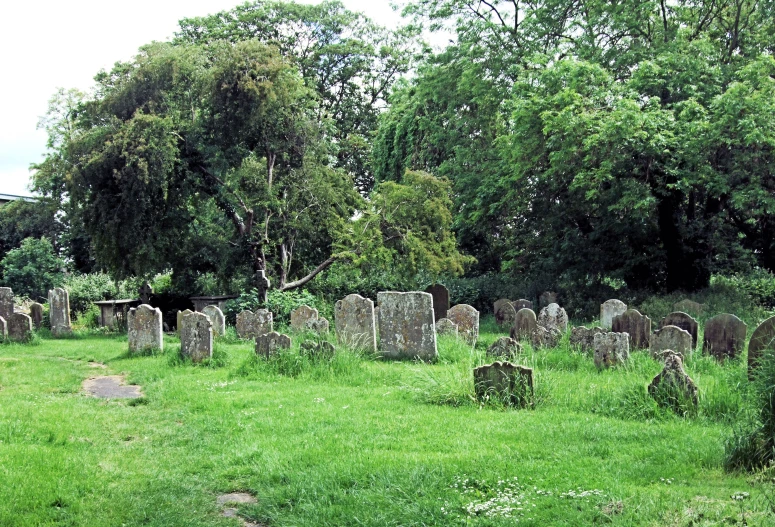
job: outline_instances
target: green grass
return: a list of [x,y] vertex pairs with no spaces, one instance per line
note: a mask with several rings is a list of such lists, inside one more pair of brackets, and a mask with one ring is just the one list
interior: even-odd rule
[[[242,517],[269,526],[367,526],[646,525],[653,526],[772,525],[771,487],[723,470],[724,444],[738,418],[746,409],[745,361],[739,360],[720,365],[696,354],[686,367],[701,389],[698,413],[687,419],[654,405],[645,394],[647,384],[661,367],[644,352],[636,352],[627,366],[598,373],[589,357],[567,348],[567,337],[556,350],[532,350],[526,345],[520,363],[535,368],[537,404],[532,410],[513,410],[474,401],[471,368],[486,363],[485,350],[500,334],[487,318],[475,349],[453,339],[441,338],[437,363],[389,362],[341,348],[332,360],[299,355],[297,337],[291,351],[270,362],[256,359],[251,345],[231,336],[217,341],[215,359],[202,366],[178,360],[179,339],[165,336],[165,352],[139,357],[128,356],[125,336],[79,334],[63,340],[37,339],[34,345],[0,344],[0,526],[239,526],[240,520],[222,517],[215,498],[224,492],[245,491],[256,495],[258,504],[238,506]],[[103,401],[83,395],[80,384],[89,376],[124,373],[130,383],[140,384],[145,395],[141,401]],[[745,501],[730,498],[739,491],[751,494]],[[106,369],[95,368],[89,362],[104,362]]]

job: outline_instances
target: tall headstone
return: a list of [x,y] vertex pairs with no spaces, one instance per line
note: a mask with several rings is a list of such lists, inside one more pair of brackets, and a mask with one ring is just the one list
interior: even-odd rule
[[291,312],[291,327],[296,331],[304,331],[308,329],[307,326],[308,321],[319,318],[318,310],[310,307],[306,305],[302,305]]
[[701,315],[704,311],[704,305],[688,299],[685,299],[681,301],[674,304],[674,311],[683,312],[691,314],[695,316]]
[[500,326],[504,326],[511,327],[513,324],[516,317],[516,311],[512,303],[507,299],[500,299],[494,303],[494,312],[496,323]]
[[590,328],[582,327],[573,327],[571,331],[570,340],[570,344],[579,348],[584,353],[594,352],[594,338],[596,334],[605,333],[603,329],[599,327]]
[[626,361],[629,357],[629,335],[626,333],[607,332],[594,335],[594,362],[597,368],[601,369],[610,367]]
[[696,348],[698,340],[698,332],[699,326],[698,321],[688,314],[683,312],[672,312],[662,319],[660,326],[663,327],[670,325],[678,327],[689,332],[692,337],[692,348]]
[[459,304],[454,306],[447,311],[447,318],[458,326],[459,336],[471,345],[475,345],[478,339],[479,333],[479,312],[471,306],[466,304]]
[[213,332],[215,336],[221,336],[225,335],[226,331],[225,316],[218,306],[212,305],[208,305],[202,311],[202,313],[209,317],[213,325]]
[[720,314],[708,320],[705,325],[704,330],[703,352],[709,354],[718,360],[723,360],[727,358],[735,358],[744,349],[747,332],[747,326],[744,322],[734,315],[728,314]]
[[213,341],[213,334],[212,323],[209,318],[205,314],[198,312],[192,312],[182,317],[180,333],[181,349],[180,351],[182,356],[190,358],[193,362],[197,363],[212,357]]
[[532,310],[533,310],[533,302],[530,301],[525,299],[520,299],[513,302],[512,303],[513,306],[516,312],[517,312],[522,309],[526,308]]
[[14,312],[14,298],[12,289],[7,287],[0,287],[0,316],[8,322],[11,316]]
[[422,292],[379,292],[378,297],[378,303],[380,307],[379,326],[380,342],[380,350],[383,356],[389,358],[418,358],[424,360],[435,360],[437,356],[436,334],[434,324],[433,298],[431,294]]
[[687,403],[693,406],[698,406],[698,389],[694,382],[683,369],[683,360],[678,354],[666,352],[664,369],[652,381],[647,388],[649,395],[655,399],[660,405],[671,407],[679,411],[686,410]]
[[525,339],[530,339],[537,326],[537,321],[535,313],[530,309],[524,308],[518,311],[510,333],[510,337],[518,341]]
[[286,335],[277,333],[273,331],[267,334],[260,335],[256,339],[255,351],[257,355],[261,356],[267,359],[276,353],[277,350],[282,349],[289,349],[291,346],[291,338]]
[[375,329],[376,323],[373,300],[355,294],[351,294],[343,299],[336,302],[334,312],[337,338],[340,343],[355,349],[361,349],[372,352],[377,352],[376,333]]
[[457,325],[453,322],[447,318],[443,318],[436,321],[436,331],[437,335],[451,335],[455,337],[459,337],[459,330]]
[[661,359],[667,350],[680,354],[683,358],[687,358],[691,357],[693,351],[691,334],[687,331],[676,326],[668,325],[659,330],[655,331],[651,336],[649,346],[650,355],[654,358]]
[[486,352],[486,356],[498,359],[509,360],[519,356],[521,352],[521,345],[515,340],[508,337],[499,337],[493,344],[489,346]]
[[539,297],[539,308],[541,309],[549,305],[554,303],[558,303],[557,293],[549,291],[544,291]]
[[0,342],[5,340],[8,336],[8,328],[6,320],[4,318],[0,317]]
[[568,317],[564,309],[555,303],[552,303],[540,310],[537,320],[537,324],[547,329],[548,330],[555,329],[563,333],[567,330],[568,322]]
[[144,304],[136,308],[131,308],[127,315],[128,346],[130,354],[137,353],[141,353],[148,350],[163,350],[163,327],[162,314],[160,309],[151,307],[150,305]]
[[616,333],[625,333],[629,334],[631,349],[647,349],[649,346],[649,341],[651,333],[651,321],[649,317],[641,314],[640,312],[634,309],[629,309],[624,313],[613,318],[612,331]]
[[262,304],[266,306],[267,298],[267,293],[271,285],[270,280],[267,278],[264,270],[258,270],[254,276],[254,280],[258,294],[259,299]]
[[438,320],[447,317],[447,312],[450,307],[450,297],[449,290],[444,286],[440,284],[435,284],[426,288],[426,292],[432,295],[433,299],[434,316],[434,320]]
[[754,371],[758,363],[764,352],[775,353],[775,316],[769,318],[760,324],[754,331],[749,341],[748,348],[748,374],[750,380],[754,377]]
[[36,330],[40,329],[43,317],[43,305],[36,303],[32,303],[30,306],[30,315],[33,322],[33,325]]
[[600,318],[601,326],[605,331],[611,331],[613,318],[626,312],[627,310],[627,305],[623,302],[617,299],[610,299],[600,305]]
[[59,336],[69,334],[72,332],[70,317],[69,299],[69,295],[68,291],[62,288],[56,288],[48,291],[49,310],[51,331],[54,336]]
[[254,313],[248,310],[244,310],[237,315],[235,329],[240,339],[254,339],[261,335],[273,332],[273,314],[269,311],[265,309],[259,309]]
[[32,337],[32,319],[27,314],[21,313],[13,313],[7,320],[7,331],[8,339],[20,342],[28,342]]
[[511,406],[522,407],[532,406],[534,401],[533,370],[507,362],[496,362],[476,368],[473,372],[476,396],[480,400],[488,400],[501,402]]
[[179,311],[177,312],[176,325],[176,330],[178,334],[179,335],[180,335],[182,326],[182,321],[183,317],[194,312],[195,311],[193,311],[189,309],[185,309],[187,310]]
[[152,287],[149,282],[145,281],[138,291],[139,296],[142,304],[150,305],[151,296],[154,292]]

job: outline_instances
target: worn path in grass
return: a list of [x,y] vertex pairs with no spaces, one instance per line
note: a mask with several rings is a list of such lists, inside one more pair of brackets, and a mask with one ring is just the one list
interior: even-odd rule
[[[225,366],[199,367],[176,362],[177,339],[167,337],[164,356],[127,357],[125,337],[88,337],[0,347],[0,526],[61,526],[239,526],[242,519],[224,517],[219,494],[244,491],[257,497],[257,503],[236,505],[240,517],[268,526],[363,526],[482,525],[532,525],[699,525],[736,524],[745,512],[748,525],[767,525],[768,519],[745,478],[722,472],[723,444],[729,425],[707,419],[635,419],[606,417],[600,409],[611,403],[600,390],[622,393],[644,384],[657,366],[641,359],[642,369],[597,374],[588,358],[556,356],[557,351],[525,357],[539,370],[545,400],[534,411],[505,411],[468,404],[457,407],[429,404],[421,393],[424,382],[443,384],[469,370],[458,349],[441,353],[448,358],[437,365],[377,362],[350,357],[330,365],[303,366],[291,377],[252,359],[249,344],[217,344]],[[134,400],[99,400],[81,392],[82,381],[96,374],[90,362],[105,363],[99,375],[125,375],[127,383],[141,385],[144,397]],[[729,496],[741,490],[752,494],[744,511]],[[724,380],[718,370],[709,368],[707,387]],[[485,334],[483,344],[496,338]]]

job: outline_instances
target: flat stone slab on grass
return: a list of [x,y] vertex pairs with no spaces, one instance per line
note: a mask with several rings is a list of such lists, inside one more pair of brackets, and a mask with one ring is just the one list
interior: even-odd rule
[[224,494],[217,497],[217,502],[218,506],[223,507],[223,517],[230,518],[240,518],[242,521],[244,527],[265,527],[261,524],[245,520],[239,517],[239,512],[237,508],[232,507],[228,507],[228,505],[246,505],[256,504],[259,502],[252,494],[241,492]]
[[134,385],[124,385],[125,380],[123,376],[117,375],[105,376],[88,379],[84,381],[83,386],[84,391],[90,395],[100,398],[115,399],[131,399],[143,397],[140,386]]

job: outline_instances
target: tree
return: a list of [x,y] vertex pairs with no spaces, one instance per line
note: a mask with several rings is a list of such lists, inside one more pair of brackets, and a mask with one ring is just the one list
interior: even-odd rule
[[8,287],[12,287],[15,294],[38,300],[46,299],[49,289],[60,285],[63,279],[62,270],[64,266],[64,262],[56,256],[53,246],[50,241],[45,238],[26,238],[22,242],[20,247],[9,251],[0,263],[2,271],[4,284]]

